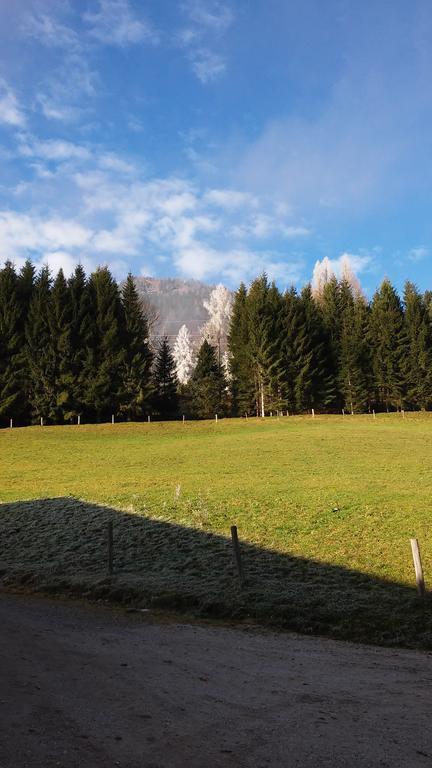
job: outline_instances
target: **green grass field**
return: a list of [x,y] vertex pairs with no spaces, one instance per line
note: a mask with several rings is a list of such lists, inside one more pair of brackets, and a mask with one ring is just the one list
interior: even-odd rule
[[[409,538],[419,537],[426,577],[432,577],[432,546],[430,532],[432,501],[432,415],[407,413],[405,418],[397,414],[372,416],[330,416],[229,420],[210,422],[132,424],[33,428],[6,430],[0,432],[0,530],[2,570],[7,582],[13,569],[26,572],[43,569],[48,541],[51,570],[83,576],[85,543],[70,561],[64,553],[73,550],[74,531],[80,531],[81,541],[88,542],[89,533],[82,529],[82,518],[101,520],[96,504],[109,506],[109,513],[136,526],[149,520],[167,523],[176,533],[168,556],[176,565],[164,581],[163,592],[169,605],[169,592],[176,581],[175,604],[182,592],[181,580],[190,577],[190,568],[176,559],[175,539],[195,532],[194,544],[185,544],[188,554],[212,533],[216,548],[228,540],[230,525],[236,523],[245,546],[251,583],[235,601],[239,615],[267,616],[275,624],[283,613],[280,602],[268,598],[272,577],[279,574],[271,589],[294,592],[297,585],[302,595],[301,622],[288,607],[300,599],[285,600],[285,625],[375,640],[429,644],[429,609],[419,607],[412,589],[414,581]],[[359,608],[351,593],[349,610],[340,611],[346,589],[345,575],[354,572],[359,584],[383,585],[397,585],[388,606],[380,591],[381,616],[374,615],[375,629],[360,631],[353,615]],[[217,557],[214,552],[194,563],[196,585],[185,585],[184,594],[195,595],[197,604],[211,594],[213,604],[220,589],[231,590],[227,563],[222,567],[219,587]],[[117,582],[139,583],[140,570],[149,572],[148,561],[139,559],[147,544],[132,550],[125,528],[117,536],[121,546]],[[398,632],[399,618],[387,618],[406,599],[412,628]],[[103,551],[96,544],[92,580],[105,585]],[[45,514],[43,504],[25,505],[10,502],[71,497],[70,502],[59,502]],[[158,528],[156,547],[145,556],[166,565],[162,534]],[[268,557],[272,556],[267,586],[263,560],[253,585],[254,558]],[[308,561],[315,563],[309,582],[315,592],[313,601],[303,571]],[[365,621],[374,599],[360,600]],[[148,592],[157,593],[156,565]],[[385,631],[386,620],[393,624],[388,638]],[[218,603],[220,613],[237,613],[224,607]],[[313,620],[314,610],[328,619]],[[76,504],[74,517],[73,498],[90,504]]]

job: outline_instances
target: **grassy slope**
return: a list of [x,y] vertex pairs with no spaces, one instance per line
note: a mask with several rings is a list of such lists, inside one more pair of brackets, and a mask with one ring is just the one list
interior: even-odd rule
[[[405,417],[382,414],[374,421],[371,416],[267,419],[230,420],[213,423],[166,423],[36,428],[5,430],[0,433],[0,502],[71,495],[207,531],[228,536],[231,523],[237,523],[241,538],[256,546],[335,565],[404,584],[413,584],[409,537],[415,535],[420,539],[426,575],[432,572],[432,548],[429,537],[430,526],[432,443],[432,415],[409,414]],[[176,484],[181,484],[180,501],[175,501]]]

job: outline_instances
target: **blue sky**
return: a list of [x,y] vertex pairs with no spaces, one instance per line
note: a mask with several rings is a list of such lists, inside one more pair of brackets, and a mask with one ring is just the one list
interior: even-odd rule
[[89,269],[106,262],[120,279],[130,270],[138,275],[194,277],[235,287],[241,279],[248,281],[264,269],[283,287],[309,281],[315,261],[326,256],[337,266],[343,254],[348,254],[368,294],[387,275],[399,288],[408,277],[422,288],[432,288],[432,150],[432,4],[425,0],[189,0],[0,0],[0,259],[11,258],[19,266],[27,256],[69,273],[79,260]]

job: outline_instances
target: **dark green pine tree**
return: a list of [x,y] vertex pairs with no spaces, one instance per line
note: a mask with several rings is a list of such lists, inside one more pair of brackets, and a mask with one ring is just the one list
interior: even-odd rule
[[296,391],[296,384],[303,368],[308,348],[305,325],[302,321],[302,309],[299,297],[294,287],[285,293],[282,320],[281,348],[283,353],[284,387],[287,408],[291,413],[297,411],[298,405]]
[[155,413],[165,420],[178,416],[179,409],[178,386],[178,382],[176,374],[176,366],[166,335],[160,344],[155,360],[153,378],[154,383],[153,406]]
[[419,292],[413,283],[407,281],[404,291],[405,321],[406,353],[404,357],[402,366],[407,400],[412,407],[424,410],[431,406],[432,400],[432,335],[431,324],[425,299]]
[[337,409],[341,408],[343,399],[338,386],[339,380],[339,365],[341,357],[341,348],[342,320],[344,308],[344,303],[349,299],[345,289],[342,293],[341,285],[335,276],[332,276],[324,287],[322,294],[316,301],[321,313],[326,336],[326,340],[325,344],[329,370],[333,378],[335,385],[334,400],[332,404]]
[[249,329],[249,350],[254,383],[256,413],[263,416],[270,411],[283,407],[283,354],[280,331],[282,322],[282,298],[274,285],[269,285],[267,277],[264,273],[251,284],[246,303]]
[[370,320],[370,340],[372,351],[372,365],[373,379],[376,401],[388,411],[391,407],[396,408],[402,407],[404,392],[403,360],[406,349],[403,311],[400,299],[395,289],[388,280],[384,280],[380,288],[374,295],[371,305]]
[[56,352],[52,337],[50,318],[50,296],[52,283],[49,270],[46,265],[41,270],[36,279],[28,313],[25,332],[26,344],[26,357],[28,369],[28,394],[32,420],[36,423],[42,416],[45,421],[55,420],[57,414],[56,391]]
[[22,353],[22,394],[19,417],[21,423],[29,423],[32,417],[30,402],[30,374],[25,344],[25,331],[31,302],[33,295],[35,284],[36,271],[34,265],[27,259],[18,276],[18,283],[17,287],[20,310],[20,330],[23,342]]
[[74,420],[79,416],[83,415],[85,408],[86,384],[92,368],[92,362],[94,358],[94,344],[96,344],[91,304],[90,290],[87,283],[85,272],[82,266],[78,265],[68,281],[70,308],[70,368],[72,376],[72,388],[69,395],[69,417]]
[[198,418],[211,419],[216,415],[223,416],[226,412],[226,382],[221,368],[218,362],[216,349],[205,340],[202,344],[199,351],[196,366],[189,384],[191,410],[193,415]]
[[342,399],[342,407],[351,413],[364,411],[369,408],[372,397],[370,382],[370,358],[368,338],[368,306],[363,296],[359,295],[354,296],[350,285],[343,280],[340,285],[341,301],[338,384]]
[[88,296],[92,313],[92,336],[87,347],[83,373],[84,389],[84,405],[90,419],[105,421],[109,420],[112,414],[117,414],[123,401],[122,376],[124,361],[123,333],[124,329],[124,316],[118,286],[107,267],[100,267],[90,277],[88,287]]
[[300,296],[301,326],[301,335],[302,343],[299,352],[299,371],[295,385],[295,392],[296,410],[300,412],[313,408],[328,411],[335,407],[335,377],[331,357],[329,353],[329,342],[327,333],[323,323],[322,314],[312,294],[311,288],[308,284],[303,289]]
[[144,311],[132,276],[129,274],[122,288],[122,302],[124,318],[123,337],[124,353],[121,371],[122,383],[122,397],[121,412],[130,420],[142,418],[149,406],[152,392],[152,386],[151,369],[153,356],[149,344],[149,332],[147,318]]
[[55,411],[52,417],[57,424],[70,421],[75,414],[74,401],[74,381],[72,339],[72,304],[70,290],[62,269],[60,269],[56,277],[51,291],[49,320],[51,333],[51,343],[54,349],[55,361]]
[[231,380],[230,384],[233,414],[238,416],[246,413],[250,414],[255,411],[255,396],[254,375],[249,345],[249,329],[247,307],[247,288],[242,282],[234,297],[228,337],[228,347],[230,358],[230,368]]
[[12,263],[8,261],[0,272],[0,423],[7,424],[9,419],[19,420],[23,415],[23,406],[25,401],[23,339],[18,289],[18,278]]

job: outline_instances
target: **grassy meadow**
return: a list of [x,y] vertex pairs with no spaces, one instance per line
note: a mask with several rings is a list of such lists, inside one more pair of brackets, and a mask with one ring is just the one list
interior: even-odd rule
[[[298,629],[377,641],[429,646],[431,641],[429,611],[416,600],[409,537],[419,537],[426,580],[432,577],[432,546],[430,530],[432,503],[432,414],[407,413],[405,419],[400,414],[294,417],[187,422],[25,428],[0,431],[0,571],[6,584],[18,580],[64,586],[66,581],[89,586],[101,597],[114,589],[135,598],[138,593],[156,605],[190,606],[222,615],[249,616]],[[245,548],[246,585],[241,591],[236,587],[229,546],[230,525],[236,523]],[[114,578],[106,580],[103,529],[106,519],[114,519],[116,568]]]

